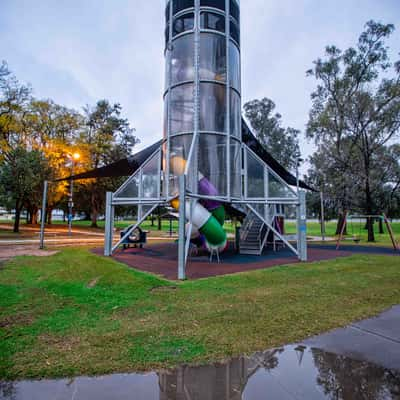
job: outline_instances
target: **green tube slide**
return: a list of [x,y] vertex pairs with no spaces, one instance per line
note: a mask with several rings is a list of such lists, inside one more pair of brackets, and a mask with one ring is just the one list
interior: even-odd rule
[[[225,219],[225,211],[223,206],[221,206],[216,209],[212,213],[199,203],[197,203],[191,216],[189,210],[190,208],[189,203],[186,208],[186,216],[188,220],[192,218],[193,229],[199,231],[205,238],[210,247],[225,247],[227,240],[227,236],[225,231],[222,226]],[[177,207],[176,203],[174,207]]]
[[209,244],[214,247],[225,246],[227,240],[227,236],[225,231],[219,222],[215,217],[211,215],[207,222],[202,226],[199,230],[204,236]]

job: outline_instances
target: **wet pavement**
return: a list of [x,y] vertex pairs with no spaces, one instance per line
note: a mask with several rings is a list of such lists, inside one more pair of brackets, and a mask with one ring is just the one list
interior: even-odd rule
[[396,306],[376,317],[350,324],[347,328],[334,330],[325,334],[314,337],[304,341],[305,345],[319,348],[332,353],[341,354],[360,360],[374,363],[389,369],[396,369],[400,371],[400,306]]
[[0,382],[0,399],[15,400],[109,400],[131,400],[135,399],[156,400],[281,400],[320,399],[367,400],[400,399],[400,306],[391,309],[375,318],[352,324],[346,328],[333,331],[310,339],[299,345],[292,345],[233,359],[226,362],[197,367],[183,366],[175,370],[145,374],[119,374],[94,378],[84,377],[71,379],[9,382]]

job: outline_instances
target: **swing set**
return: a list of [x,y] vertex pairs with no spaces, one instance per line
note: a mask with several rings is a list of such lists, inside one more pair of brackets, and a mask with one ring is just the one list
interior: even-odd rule
[[[392,226],[385,214],[377,215],[350,215],[346,210],[344,216],[336,246],[336,250],[339,250],[341,242],[344,240],[344,233],[348,225],[348,220],[350,220],[350,224],[352,237],[351,240],[358,244],[361,240],[362,226],[362,219],[367,219],[379,220],[385,224],[388,232],[390,236],[393,247],[395,251],[400,251],[400,248],[394,236]],[[354,220],[358,220],[358,229],[354,227],[355,223]]]

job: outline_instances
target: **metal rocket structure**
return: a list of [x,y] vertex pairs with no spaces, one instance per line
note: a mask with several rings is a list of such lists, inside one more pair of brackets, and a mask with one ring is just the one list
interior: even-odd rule
[[[299,187],[308,188],[276,162],[260,145],[241,116],[240,0],[167,0],[165,7],[165,55],[164,126],[163,140],[133,157],[115,164],[115,168],[130,169],[132,175],[115,193],[107,193],[105,255],[111,255],[121,242],[113,244],[113,210],[116,205],[136,205],[138,209],[137,223],[131,227],[135,230],[156,207],[165,206],[174,208],[179,215],[178,264],[180,278],[184,278],[190,244],[202,247],[219,260],[219,255],[228,246],[228,239],[224,226],[228,208],[237,210],[244,216],[240,233],[240,252],[247,254],[261,254],[269,241],[280,241],[289,248],[302,260],[306,260],[305,227],[305,207],[304,194]],[[291,239],[285,235],[282,222],[285,207],[293,207],[298,221],[297,237]]]

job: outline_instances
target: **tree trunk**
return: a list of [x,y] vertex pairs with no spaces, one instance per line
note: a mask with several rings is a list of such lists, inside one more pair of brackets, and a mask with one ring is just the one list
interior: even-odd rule
[[33,215],[32,214],[29,210],[27,210],[26,215],[26,224],[30,225],[31,224],[32,224]]
[[375,242],[374,227],[374,219],[370,217],[368,217],[367,220],[368,239],[368,242]]
[[160,207],[159,209],[158,207],[158,213],[157,217],[158,221],[158,230],[161,231],[162,229],[161,211]]
[[370,182],[370,155],[368,151],[368,140],[366,140],[366,144],[367,148],[364,151],[364,158],[365,180],[365,196],[366,204],[367,224],[368,242],[375,242],[374,230],[373,227],[374,221],[372,217],[370,217],[373,213],[373,205],[371,189]]
[[379,218],[379,234],[384,234],[383,219],[384,218]]
[[[373,210],[372,209],[372,197],[371,193],[369,180],[369,176],[367,176],[365,189],[366,199],[366,211],[368,216],[373,215],[372,214]],[[369,217],[367,219],[368,243],[369,242],[375,242],[375,238],[373,226],[374,223],[373,218]]]
[[98,213],[96,209],[92,209],[91,218],[91,227],[96,228],[98,228],[97,220],[98,216]]
[[[336,235],[340,235],[344,221],[344,214],[339,214],[337,224],[336,231]],[[347,235],[347,224],[343,232],[343,235]]]
[[96,228],[98,227],[97,223],[98,215],[98,210],[97,206],[96,197],[94,191],[92,191],[91,198],[91,227]]
[[15,233],[19,233],[20,220],[21,212],[21,208],[19,204],[19,201],[16,201],[15,212],[15,217],[13,231]]
[[30,223],[34,225],[37,225],[38,223],[38,207],[34,206],[30,212]]

